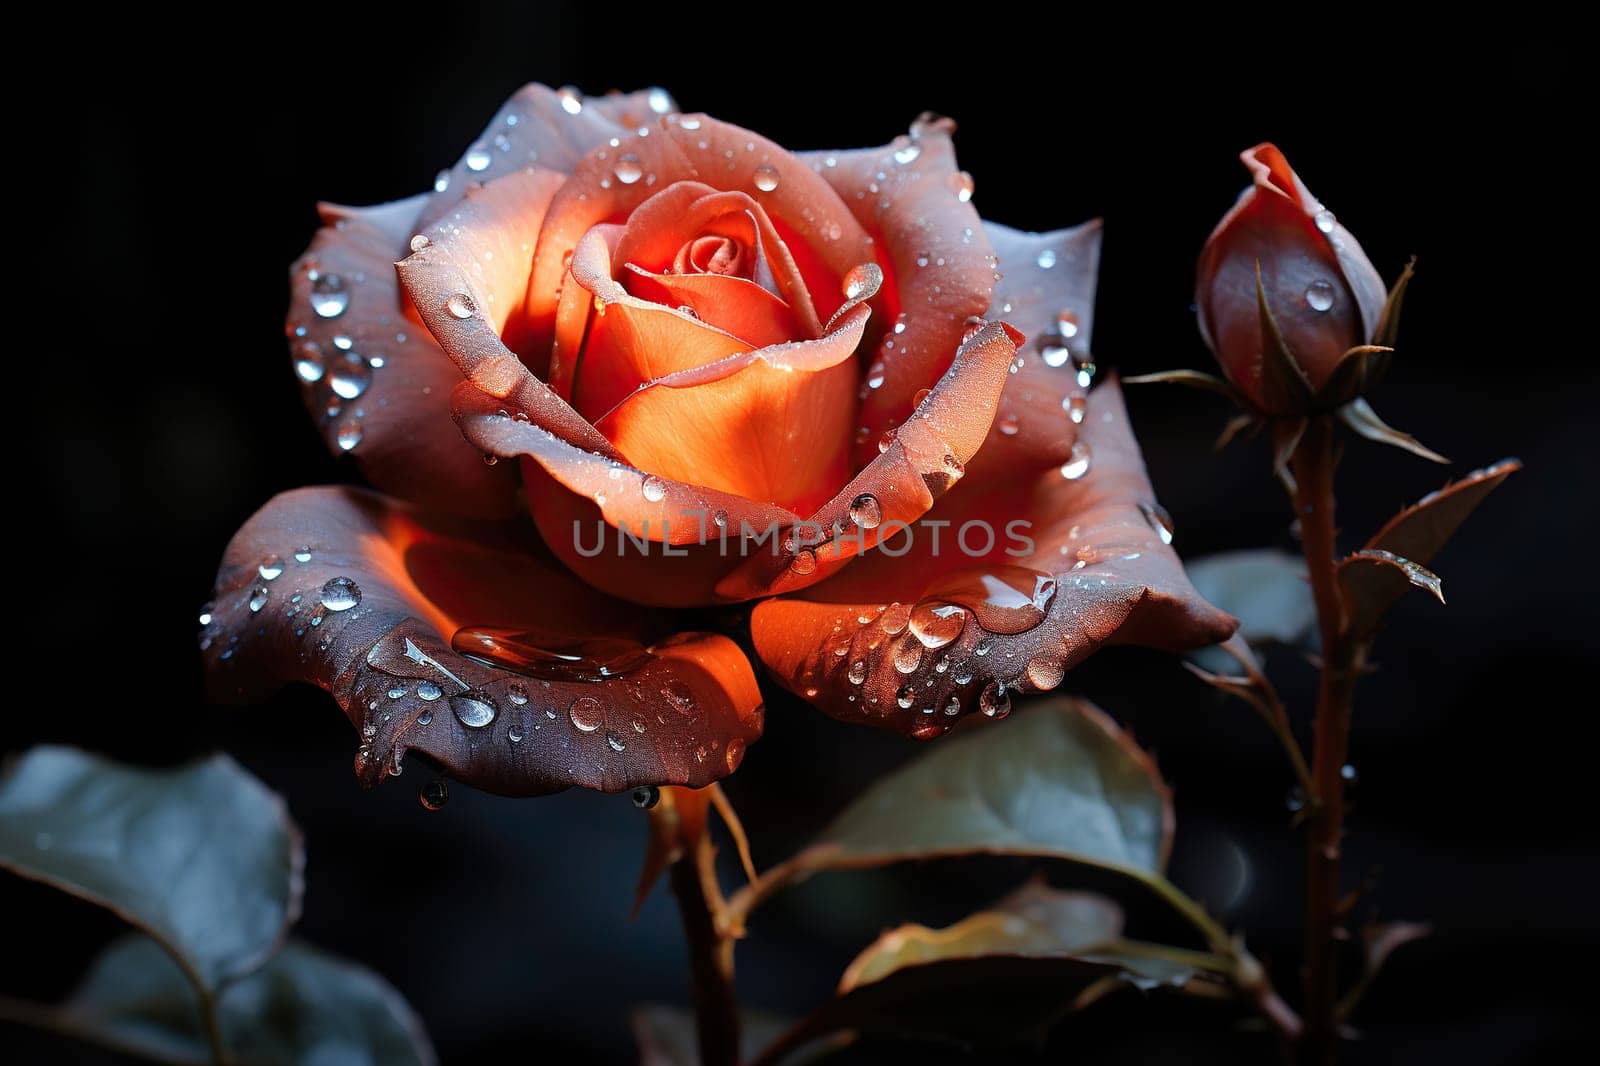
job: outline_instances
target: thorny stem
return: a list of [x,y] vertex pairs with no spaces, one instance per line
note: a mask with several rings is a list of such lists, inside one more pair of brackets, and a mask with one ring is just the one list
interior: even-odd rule
[[670,871],[671,884],[676,897],[688,944],[701,1066],[737,1066],[740,1056],[740,1030],[738,1009],[733,986],[733,938],[720,934],[717,913],[725,907],[715,876],[713,849],[709,835],[702,833],[692,849],[672,864]]
[[1344,780],[1341,772],[1346,760],[1353,686],[1363,666],[1364,649],[1347,635],[1336,571],[1333,423],[1327,416],[1312,417],[1292,459],[1303,548],[1318,615],[1322,663],[1311,770],[1313,789],[1308,799],[1306,871],[1304,1035],[1300,1051],[1301,1061],[1309,1066],[1326,1066],[1336,1061],[1338,1044],[1336,935],[1340,926],[1339,867],[1344,810]]

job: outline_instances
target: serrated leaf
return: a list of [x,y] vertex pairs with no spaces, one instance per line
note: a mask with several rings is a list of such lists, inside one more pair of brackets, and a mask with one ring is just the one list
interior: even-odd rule
[[[418,1018],[395,989],[369,970],[297,942],[290,942],[260,969],[224,988],[217,1005],[220,1030],[231,1066],[299,1066],[310,1063],[337,1063],[341,1066],[429,1066],[437,1059]],[[58,1007],[0,999],[0,1017],[51,1030],[73,1038],[163,1062],[204,1064],[213,1061],[201,1011],[192,983],[164,949],[149,937],[133,934],[115,942],[103,952],[73,995]]]
[[1381,528],[1367,543],[1367,548],[1387,551],[1420,564],[1428,564],[1476,507],[1511,474],[1521,469],[1521,462],[1515,459],[1507,459],[1472,472],[1404,509]]
[[[1315,605],[1302,558],[1279,549],[1255,549],[1214,555],[1186,561],[1186,570],[1195,588],[1205,600],[1240,620],[1237,635],[1253,646],[1274,642],[1298,647],[1314,629],[1317,619]],[[1214,674],[1227,675],[1235,670],[1232,657],[1215,645],[1189,654],[1189,658]]]
[[1436,574],[1412,560],[1378,549],[1364,549],[1340,561],[1336,571],[1340,585],[1349,631],[1362,639],[1374,633],[1388,609],[1412,586],[1427,590],[1443,604],[1442,582]]
[[943,743],[880,780],[848,806],[808,847],[765,873],[729,901],[735,926],[759,901],[783,886],[821,871],[876,866],[902,861],[984,853],[1049,857],[1112,870],[1148,883],[1160,881],[1170,847],[1173,822],[1170,794],[1152,762],[1107,716],[1086,702],[1061,698],[1039,701],[1002,722],[988,723]]
[[204,989],[212,990],[262,964],[282,941],[299,912],[304,858],[301,839],[281,800],[230,759],[222,755],[172,770],[149,770],[125,766],[68,747],[46,746],[30,750],[0,778],[0,867],[53,886],[107,908],[159,941]]
[[836,996],[785,1037],[791,1046],[843,1028],[976,1044],[1015,1044],[1037,1039],[1066,1014],[1117,986],[1180,986],[1197,977],[1193,953],[1123,940],[1121,910],[1112,901],[1090,893],[1061,892],[1034,881],[995,905],[941,930],[910,924],[887,932],[858,956],[845,973]]
[[1387,425],[1376,413],[1365,399],[1358,397],[1339,409],[1338,413],[1341,420],[1358,435],[1375,442],[1389,445],[1434,462],[1447,464],[1450,460],[1428,448],[1414,437]]

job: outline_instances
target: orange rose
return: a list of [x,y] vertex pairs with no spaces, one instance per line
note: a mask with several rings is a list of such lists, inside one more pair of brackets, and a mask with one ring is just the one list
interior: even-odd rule
[[1087,393],[1099,224],[1034,235],[983,222],[971,204],[972,179],[956,167],[948,121],[925,118],[883,149],[793,155],[752,132],[676,109],[663,91],[595,98],[531,85],[512,98],[430,195],[367,209],[324,208],[325,225],[292,273],[291,350],[313,414],[379,490],[306,489],[276,498],[230,544],[202,641],[221,692],[245,697],[290,679],[328,687],[362,735],[357,774],[373,784],[415,748],[471,784],[509,794],[710,782],[732,771],[761,728],[761,696],[748,659],[728,636],[701,632],[709,619],[739,628],[740,612],[686,609],[761,600],[748,619],[755,650],[777,681],[837,717],[934,737],[973,711],[1003,717],[1012,695],[1054,688],[1069,668],[1105,642],[1187,647],[1226,638],[1234,623],[1195,595],[1170,547],[1171,527],[1152,495],[1114,379]]

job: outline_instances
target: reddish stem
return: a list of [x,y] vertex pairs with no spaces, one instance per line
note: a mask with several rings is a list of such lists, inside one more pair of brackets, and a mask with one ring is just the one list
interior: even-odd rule
[[1304,1024],[1300,1058],[1308,1066],[1325,1066],[1337,1060],[1339,1033],[1337,1014],[1338,985],[1336,933],[1339,927],[1339,868],[1344,810],[1344,777],[1353,689],[1362,665],[1363,651],[1345,632],[1343,607],[1335,569],[1336,561],[1333,427],[1329,417],[1312,417],[1292,459],[1303,548],[1318,615],[1322,663],[1311,770],[1314,792],[1308,799],[1305,917],[1306,952]]
[[739,1066],[740,1024],[733,984],[733,939],[719,934],[713,907],[720,904],[721,893],[715,882],[713,855],[709,835],[701,834],[696,846],[672,864],[669,877],[677,900],[688,944],[701,1066]]

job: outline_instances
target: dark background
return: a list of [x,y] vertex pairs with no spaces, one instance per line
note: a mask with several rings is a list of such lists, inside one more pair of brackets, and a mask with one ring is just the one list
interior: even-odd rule
[[[1593,344],[1572,324],[1592,303],[1592,191],[1567,146],[1590,124],[1575,101],[1584,57],[1555,36],[1462,45],[1447,58],[1392,37],[1166,46],[1095,39],[1069,26],[953,27],[931,44],[825,11],[777,44],[665,14],[637,23],[607,6],[545,5],[536,13],[465,10],[373,35],[356,14],[298,9],[186,54],[151,44],[66,63],[28,108],[49,130],[31,203],[46,217],[49,307],[20,291],[11,310],[52,332],[11,352],[25,453],[7,584],[22,642],[12,658],[3,748],[60,740],[151,763],[222,747],[284,794],[309,839],[308,899],[299,934],[376,968],[418,1007],[446,1063],[626,1060],[630,1004],[688,997],[677,915],[664,891],[626,924],[645,822],[625,798],[579,793],[508,802],[459,787],[441,814],[420,809],[413,775],[363,794],[351,775],[354,736],[330,700],[293,691],[258,709],[209,708],[202,699],[194,620],[227,537],[270,494],[296,485],[353,478],[313,433],[282,348],[287,266],[312,235],[316,199],[369,204],[419,191],[471,141],[502,99],[528,79],[601,90],[662,83],[688,108],[710,111],[800,149],[883,143],[925,108],[953,115],[984,215],[1026,229],[1108,220],[1094,346],[1126,373],[1208,362],[1188,309],[1197,248],[1247,180],[1235,153],[1273,138],[1391,280],[1411,253],[1421,256],[1394,371],[1373,401],[1383,415],[1458,461],[1448,472],[1395,451],[1354,444],[1341,474],[1347,543],[1447,477],[1511,454],[1527,462],[1437,561],[1451,605],[1416,596],[1401,605],[1359,702],[1347,871],[1380,873],[1372,900],[1385,916],[1433,920],[1437,935],[1398,954],[1361,1012],[1351,1061],[1528,1062],[1564,1058],[1590,1031],[1597,863],[1588,719],[1596,642],[1590,570],[1594,525]],[[1221,702],[1161,655],[1104,653],[1066,680],[1129,723],[1175,785],[1180,823],[1173,878],[1240,928],[1293,992],[1300,851],[1283,804],[1289,777],[1267,734],[1243,706]],[[983,861],[820,878],[769,905],[738,952],[740,989],[749,1004],[797,1014],[822,999],[852,954],[888,923],[950,920],[1007,889],[1028,865]],[[1186,555],[1289,541],[1286,511],[1259,442],[1212,455],[1221,404],[1180,390],[1144,389],[1129,399],[1154,480]],[[912,753],[910,743],[826,720],[773,691],[766,735],[728,786],[765,865],[783,857],[877,773]],[[1120,997],[1064,1028],[1041,1061],[1276,1062],[1271,1040],[1237,1028],[1229,1011]],[[0,994],[61,995],[116,922],[9,877],[0,881]],[[6,1027],[0,1040],[27,1061],[69,1061],[86,1051]],[[1300,709],[1308,706],[1311,668],[1286,655],[1273,668]],[[1134,932],[1181,934],[1136,907]]]

